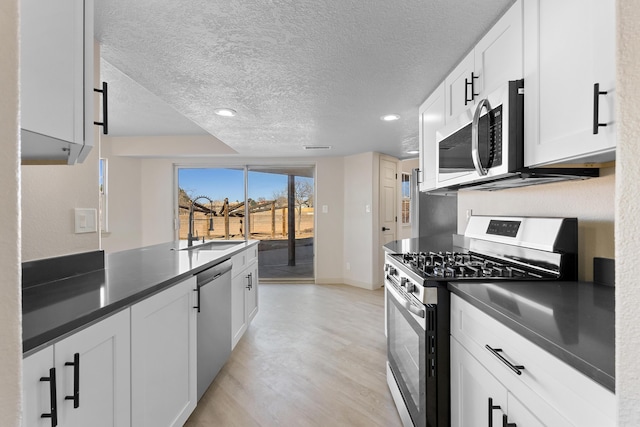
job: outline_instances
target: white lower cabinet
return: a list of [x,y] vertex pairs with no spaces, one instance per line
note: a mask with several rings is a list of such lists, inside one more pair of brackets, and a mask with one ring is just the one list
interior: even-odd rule
[[192,277],[132,306],[131,311],[131,370],[132,425],[137,427],[182,426],[196,406],[197,400],[196,356],[196,315],[195,302],[196,278]]
[[616,417],[615,395],[586,376],[456,295],[451,296],[451,398],[452,426],[462,427],[491,425],[512,427],[559,426],[593,427],[614,426]]
[[506,412],[507,390],[454,338],[451,338],[451,426],[481,426],[480,420],[487,420],[486,425],[490,427],[502,425],[502,415]]
[[24,359],[23,374],[24,393],[23,406],[23,426],[28,427],[36,426],[40,427],[57,425],[65,427],[108,426],[130,426],[130,333],[129,310],[125,310],[76,333]]
[[232,347],[234,348],[241,338],[247,329],[251,321],[257,313],[258,309],[258,264],[257,260],[258,246],[254,245],[246,250],[233,256],[231,260],[233,264],[232,271]]
[[539,418],[531,412],[499,381],[464,348],[456,339],[451,338],[451,426],[481,426],[485,425],[490,427],[519,426],[529,427],[546,426],[558,426],[569,425],[553,408],[547,407],[545,411],[538,414]]

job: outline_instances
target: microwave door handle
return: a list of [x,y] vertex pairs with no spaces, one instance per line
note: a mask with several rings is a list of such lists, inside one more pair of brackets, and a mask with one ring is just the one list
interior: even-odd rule
[[488,114],[491,109],[489,101],[485,98],[480,101],[475,110],[472,123],[472,131],[471,150],[472,158],[475,169],[481,177],[487,175],[488,171],[487,169],[483,167],[480,157],[479,150],[479,122],[481,114],[482,109],[486,107]]

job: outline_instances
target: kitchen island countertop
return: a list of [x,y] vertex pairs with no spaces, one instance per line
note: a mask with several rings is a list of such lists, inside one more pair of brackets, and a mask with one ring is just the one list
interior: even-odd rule
[[112,253],[105,256],[104,268],[86,273],[23,288],[23,355],[26,356],[112,314],[124,309],[203,270],[213,266],[250,247],[259,243],[255,240],[241,241],[229,248],[217,250],[197,249],[181,250],[184,242],[172,242]]

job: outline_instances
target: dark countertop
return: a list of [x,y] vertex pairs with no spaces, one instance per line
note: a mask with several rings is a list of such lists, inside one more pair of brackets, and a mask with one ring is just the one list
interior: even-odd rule
[[512,282],[487,283],[477,282],[457,282],[449,283],[448,287],[452,292],[512,329],[611,391],[615,391],[615,288],[588,282]]
[[434,251],[432,252],[444,251],[461,250],[462,236],[455,235],[459,240],[455,246],[454,243],[454,235],[450,234],[440,234],[416,238],[411,238],[393,241],[388,243],[383,246],[384,250],[391,253],[424,252]]
[[73,332],[105,317],[128,307],[157,292],[173,285],[201,271],[229,258],[233,255],[259,242],[251,239],[249,242],[239,241],[237,246],[222,250],[171,250],[183,246],[185,242],[173,242],[113,253],[106,256],[105,268],[87,273],[28,287],[23,289],[23,355],[26,356],[63,338]]

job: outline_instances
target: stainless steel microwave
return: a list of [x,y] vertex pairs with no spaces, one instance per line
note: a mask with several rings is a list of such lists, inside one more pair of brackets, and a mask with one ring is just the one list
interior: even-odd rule
[[467,188],[486,190],[495,190],[576,179],[583,179],[599,176],[598,168],[530,168],[524,166],[524,80],[509,81],[509,82],[478,102],[474,108],[466,111],[455,120],[436,132],[437,151],[436,162],[437,179],[436,184],[437,189],[452,190]]
[[438,150],[437,169],[437,182],[439,187],[463,184],[487,180],[512,172],[523,166],[524,112],[524,88],[523,79],[509,82],[478,102],[475,108],[464,113],[457,120],[437,132],[436,137]]

